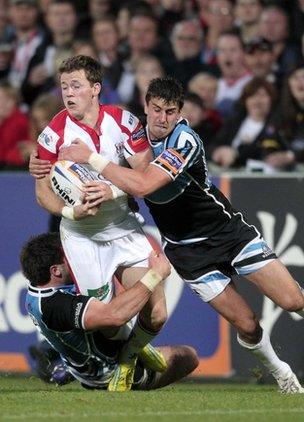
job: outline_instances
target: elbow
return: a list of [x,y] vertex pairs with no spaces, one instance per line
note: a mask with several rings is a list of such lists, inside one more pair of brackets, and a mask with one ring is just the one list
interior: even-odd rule
[[147,184],[143,183],[139,186],[138,186],[132,194],[137,197],[142,198],[143,198],[148,195],[153,191]]

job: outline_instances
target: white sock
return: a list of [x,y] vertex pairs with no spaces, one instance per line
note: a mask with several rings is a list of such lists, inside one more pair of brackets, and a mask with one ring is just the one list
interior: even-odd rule
[[[299,315],[303,318],[304,318],[304,309],[300,310],[295,312]],[[303,289],[298,282],[296,282],[298,286],[301,291],[302,295],[304,295],[304,291]]]
[[159,333],[155,332],[148,332],[140,323],[138,319],[135,324],[131,333],[128,341],[124,347],[120,355],[120,362],[132,362],[142,348],[152,341],[154,337]]
[[300,310],[295,312],[303,318],[304,318],[304,309]]
[[247,343],[243,340],[237,335],[237,339],[239,344],[244,348],[249,351],[258,358],[274,377],[277,378],[280,376],[284,375],[291,370],[290,366],[285,362],[279,359],[273,348],[271,344],[269,335],[263,330],[261,341],[255,345]]
[[129,338],[130,334],[132,331],[133,325],[129,322],[120,327],[116,334],[113,336],[109,338],[112,340],[126,340]]

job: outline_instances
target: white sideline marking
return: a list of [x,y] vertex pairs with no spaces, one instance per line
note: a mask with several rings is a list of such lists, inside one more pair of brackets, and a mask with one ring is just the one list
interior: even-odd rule
[[[278,414],[283,413],[287,414],[292,413],[304,413],[304,407],[302,408],[294,408],[290,409],[282,408],[250,409],[222,410],[221,409],[213,410],[190,411],[172,412],[168,411],[150,412],[103,412],[101,416],[105,417],[107,416],[112,417],[116,416],[123,417],[128,417],[132,416],[136,417],[175,416],[182,416],[227,415],[251,414],[272,413]],[[100,417],[100,412],[96,413],[67,413],[64,414],[60,413],[45,414],[47,413],[33,413],[29,416],[23,415],[1,414],[1,420],[8,419],[16,419],[41,418],[69,418],[73,417],[77,418],[86,417]]]

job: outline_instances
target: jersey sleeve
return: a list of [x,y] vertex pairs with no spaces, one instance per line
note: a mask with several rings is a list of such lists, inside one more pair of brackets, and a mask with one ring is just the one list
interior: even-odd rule
[[138,118],[128,111],[123,109],[121,119],[121,126],[123,131],[126,136],[124,143],[124,154],[125,158],[129,157],[145,150],[149,148],[149,144],[147,138],[145,130]]
[[42,319],[49,329],[62,332],[77,329],[84,329],[83,321],[85,312],[89,302],[94,298],[81,295],[77,296],[61,292],[57,292],[53,295],[42,299],[41,303]]
[[174,180],[183,172],[193,165],[197,158],[202,152],[202,143],[200,139],[195,137],[191,132],[181,131],[179,135],[173,142],[169,139],[167,143],[167,147],[161,154],[157,156],[151,164],[156,166],[160,168],[164,171]]
[[38,139],[38,155],[40,159],[50,160],[52,164],[53,163],[57,160],[58,151],[57,150],[57,146],[59,139],[60,141],[60,136],[50,127],[48,125],[39,136]]

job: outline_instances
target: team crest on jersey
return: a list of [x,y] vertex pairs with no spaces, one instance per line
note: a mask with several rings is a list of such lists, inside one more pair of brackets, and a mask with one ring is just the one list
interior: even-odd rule
[[177,174],[182,167],[185,161],[181,155],[176,151],[172,149],[166,149],[157,157],[156,162],[159,162],[162,166],[174,174]]
[[88,289],[88,296],[98,298],[96,299],[102,300],[107,296],[110,290],[109,283],[106,283],[106,284],[96,289]]

